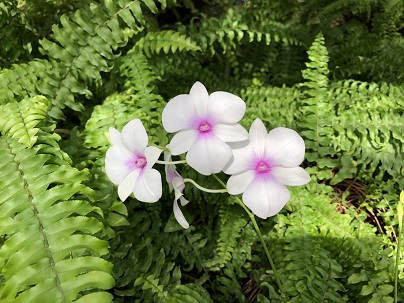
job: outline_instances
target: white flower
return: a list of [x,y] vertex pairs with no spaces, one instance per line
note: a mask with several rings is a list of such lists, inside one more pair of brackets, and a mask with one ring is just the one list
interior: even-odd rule
[[225,142],[237,142],[247,140],[248,136],[247,132],[241,125],[237,124],[244,115],[246,108],[244,101],[240,98],[228,92],[214,92],[209,96],[207,90],[200,82],[196,82],[192,87],[189,94],[182,94],[175,97],[168,102],[162,114],[163,125],[166,131],[171,133],[178,132],[172,139],[170,143],[170,148],[172,155],[178,155],[187,152],[186,159],[189,165],[201,174],[208,175],[215,173],[220,172],[232,157],[232,152],[230,146]]
[[246,144],[238,144],[233,150],[234,159],[227,166],[223,172],[232,175],[227,182],[227,188],[229,193],[235,195],[243,193],[242,199],[246,206],[250,208],[254,214],[263,219],[276,214],[281,210],[290,198],[290,193],[284,185],[296,186],[307,184],[310,180],[310,176],[303,168],[299,167],[304,158],[305,146],[303,139],[294,130],[281,127],[276,128],[267,133],[266,129],[261,120],[256,119],[251,126],[249,133],[249,142]]
[[[180,200],[182,206],[186,206],[185,205],[190,202],[183,197],[183,191],[185,187],[184,181],[180,174],[176,170],[176,166],[173,164],[167,164],[165,167],[166,176],[166,180],[169,185],[170,191],[174,190],[175,198],[174,197],[173,209],[174,215],[177,221],[184,229],[188,229],[189,225],[181,210],[178,205],[178,200]],[[164,152],[164,161],[171,161],[171,154],[168,152]]]
[[112,145],[108,150],[106,154],[105,164],[106,172],[109,178],[114,184],[118,185],[118,194],[121,200],[125,201],[129,195],[133,192],[137,200],[144,202],[155,202],[159,200],[162,194],[162,186],[160,173],[151,167],[156,163],[162,151],[156,147],[148,146],[148,136],[142,123],[139,119],[135,119],[125,125],[121,133],[113,127],[109,128],[109,134]]

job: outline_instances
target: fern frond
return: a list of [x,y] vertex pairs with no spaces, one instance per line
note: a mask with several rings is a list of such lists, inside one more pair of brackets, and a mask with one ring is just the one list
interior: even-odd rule
[[3,135],[18,139],[19,142],[24,144],[28,147],[32,147],[35,143],[37,138],[36,134],[40,130],[36,127],[40,121],[46,119],[48,111],[50,107],[50,103],[44,96],[37,96],[27,99],[25,99],[20,102],[14,102],[3,105],[0,106],[0,130]]
[[[2,156],[0,160],[0,227],[0,232],[6,239],[0,250],[0,268],[3,279],[0,285],[0,297],[2,302],[72,302],[91,290],[108,289],[114,285],[114,280],[111,275],[112,264],[99,257],[108,253],[108,243],[93,236],[104,228],[94,215],[100,213],[99,209],[91,205],[88,200],[92,190],[80,183],[87,178],[86,174],[73,168],[64,160],[57,158],[51,153],[46,153],[47,149],[38,138],[37,149],[28,149],[12,138],[0,137],[0,149]],[[101,293],[97,295],[92,295],[104,300],[98,302],[110,302],[110,296]],[[52,141],[51,136],[46,136],[46,142]]]

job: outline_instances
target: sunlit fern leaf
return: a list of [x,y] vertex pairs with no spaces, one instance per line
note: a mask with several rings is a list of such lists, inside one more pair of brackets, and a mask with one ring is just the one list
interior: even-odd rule
[[174,295],[166,302],[170,303],[213,303],[212,298],[211,300],[209,293],[202,286],[194,284],[189,284],[185,285],[176,285]]
[[[71,302],[88,292],[111,288],[115,284],[111,274],[112,264],[99,257],[108,253],[108,243],[99,239],[94,235],[104,228],[95,215],[102,215],[99,209],[88,203],[93,191],[81,183],[88,178],[87,174],[71,167],[69,163],[60,158],[55,158],[53,153],[47,153],[48,148],[28,149],[13,138],[0,137],[0,151],[2,155],[0,161],[0,232],[6,239],[0,250],[0,268],[2,279],[0,286],[0,302]],[[99,295],[100,302],[111,302],[110,296]],[[52,141],[51,136],[47,136],[46,141]]]
[[18,141],[24,144],[28,147],[32,147],[35,143],[37,139],[36,133],[40,130],[36,127],[40,121],[46,119],[48,111],[50,107],[50,103],[44,96],[37,96],[35,97],[25,99],[20,102],[11,102],[0,106],[0,130],[3,135],[18,139]]
[[147,57],[151,57],[155,53],[159,54],[162,50],[166,54],[170,52],[183,51],[181,50],[192,51],[199,51],[200,47],[193,41],[188,37],[178,32],[171,30],[164,30],[166,31],[152,32],[148,33],[137,42],[135,49],[142,51],[146,54]]

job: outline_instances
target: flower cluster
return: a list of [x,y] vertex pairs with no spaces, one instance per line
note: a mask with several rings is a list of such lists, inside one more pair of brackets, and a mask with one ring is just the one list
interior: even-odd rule
[[164,153],[164,161],[157,161],[162,150],[153,146],[148,146],[148,137],[140,119],[133,120],[124,127],[122,133],[111,127],[109,133],[112,144],[106,155],[106,173],[113,183],[118,185],[118,195],[123,202],[131,193],[141,202],[157,202],[162,194],[161,174],[151,167],[157,162],[165,165],[166,180],[175,197],[173,207],[175,217],[182,227],[188,229],[189,225],[178,205],[178,199],[183,207],[189,202],[183,197],[184,181],[171,160],[171,155],[176,156],[184,154],[188,165],[203,175],[211,175],[222,171],[230,176],[227,183],[227,193],[235,195],[242,194],[243,203],[261,219],[277,214],[291,197],[285,185],[292,186],[304,185],[310,181],[310,176],[300,165],[304,159],[305,147],[303,139],[292,129],[278,127],[268,132],[260,119],[256,119],[248,132],[238,123],[245,114],[246,106],[242,99],[228,92],[215,92],[209,95],[204,85],[197,81],[192,87],[189,94],[182,94],[175,97],[168,102],[162,113],[163,128],[170,133],[175,133]]

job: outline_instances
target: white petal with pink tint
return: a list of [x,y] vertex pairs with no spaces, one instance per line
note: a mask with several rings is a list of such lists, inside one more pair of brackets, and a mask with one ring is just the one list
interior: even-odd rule
[[123,180],[123,182],[119,184],[118,189],[118,195],[120,199],[124,202],[134,190],[135,186],[136,183],[139,177],[141,171],[142,170],[138,169],[133,171]]
[[228,181],[227,184],[226,188],[227,188],[229,194],[235,195],[243,193],[254,179],[256,174],[254,170],[250,170],[239,174],[231,176]]
[[242,141],[244,142],[231,143],[228,145],[232,148],[233,156],[232,158],[223,170],[227,174],[233,175],[238,174],[245,171],[250,170],[255,168],[252,159],[256,157],[256,154],[249,141]]
[[206,118],[208,113],[208,107],[209,95],[205,87],[202,83],[198,82],[196,82],[192,87],[189,94],[195,106],[196,112],[197,115],[201,118]]
[[134,190],[134,195],[139,201],[151,203],[156,202],[161,198],[162,194],[162,188],[161,175],[157,170],[153,169],[145,169],[139,177],[135,185]]
[[111,142],[113,146],[118,146],[122,148],[126,148],[126,147],[123,143],[121,139],[121,133],[116,129],[112,127],[110,127],[109,130],[109,137]]
[[231,124],[236,123],[240,121],[244,115],[246,110],[246,105],[244,101],[239,97],[233,94],[226,92],[219,91],[211,93],[209,100],[209,107],[210,111],[215,117],[218,123]]
[[270,181],[263,178],[258,177],[249,184],[242,197],[243,201],[247,207],[251,209],[255,215],[263,219],[265,219],[278,213],[285,205],[290,198],[290,194],[288,190],[281,184],[274,180]]
[[255,151],[256,155],[260,158],[264,156],[265,152],[265,141],[267,137],[267,132],[265,127],[263,123],[260,119],[255,119],[255,120],[252,124],[249,133],[249,139],[251,143],[251,145]]
[[142,123],[139,119],[134,119],[125,125],[122,130],[121,137],[123,144],[127,147],[129,151],[134,152],[134,151],[141,152],[145,149],[148,144],[148,137],[145,129]]
[[197,139],[188,152],[186,158],[188,164],[200,173],[204,175],[209,175],[220,172],[224,167],[228,163],[232,156],[232,152],[230,147],[225,143],[214,135],[211,135],[203,137]]
[[188,94],[182,94],[175,97],[168,102],[164,109],[162,113],[162,118],[163,126],[166,131],[171,133],[190,128],[190,122],[192,118],[197,115],[194,103],[191,98]]
[[178,132],[172,139],[170,143],[170,150],[172,154],[173,155],[179,155],[188,151],[197,139],[198,137],[198,133],[196,130],[190,129]]
[[299,167],[286,168],[284,167],[277,166],[273,168],[272,169],[271,173],[275,176],[278,181],[285,185],[294,186],[299,186],[304,185],[310,182],[310,175],[303,168]]
[[248,133],[246,129],[242,126],[238,124],[218,124],[214,126],[214,130],[213,131],[216,136],[225,142],[235,142],[244,141],[248,139]]
[[154,146],[149,146],[145,148],[144,153],[144,154],[146,158],[148,167],[150,167],[150,168],[155,164],[159,157],[162,151],[158,148]]
[[298,166],[302,163],[304,159],[305,149],[305,144],[303,140],[297,132],[291,129],[286,128],[282,127],[278,127],[270,131],[266,139],[265,148],[267,156],[273,160],[273,164],[282,166],[287,167],[293,167]]
[[118,146],[112,146],[107,150],[105,163],[105,167],[106,173],[109,178],[113,183],[117,185],[123,182],[125,178],[131,171],[128,166],[127,163],[132,157],[131,153],[125,149]]

